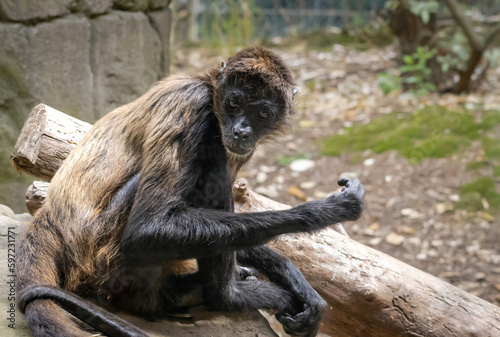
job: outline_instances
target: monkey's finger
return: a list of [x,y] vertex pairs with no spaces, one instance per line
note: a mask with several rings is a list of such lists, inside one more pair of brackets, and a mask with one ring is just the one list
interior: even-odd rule
[[348,186],[348,184],[350,181],[350,179],[348,178],[343,177],[338,180],[338,185],[341,186]]

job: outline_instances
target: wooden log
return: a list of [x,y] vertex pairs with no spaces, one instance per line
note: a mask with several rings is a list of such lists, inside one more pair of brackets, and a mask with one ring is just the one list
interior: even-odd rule
[[[376,250],[365,246],[329,228],[312,235],[304,234],[284,235],[268,245],[272,248],[291,259],[311,284],[329,304],[322,326],[321,332],[331,336],[342,337],[365,336],[375,337],[404,336],[454,336],[458,337],[475,336],[487,337],[500,336],[500,308],[431,275]],[[235,211],[240,212],[250,212],[285,209],[289,206],[278,203],[247,189],[243,186],[235,185]]]
[[48,189],[50,184],[48,182],[40,181],[34,181],[32,185],[30,185],[26,193],[26,206],[30,214],[34,215],[37,210],[42,206],[44,201],[47,196]]
[[[461,290],[433,276],[350,239],[329,228],[313,235],[299,234],[281,236],[269,245],[292,260],[312,285],[325,299],[330,304],[322,324],[321,332],[327,335],[341,337],[366,336],[374,337],[397,336],[454,336],[461,337],[470,336],[487,337],[500,336],[500,308]],[[248,189],[245,182],[237,181],[233,189],[235,200],[235,208],[237,212],[253,212],[269,210],[282,210],[290,207],[259,195]],[[46,177],[48,170],[40,170]],[[45,156],[39,150],[38,157]],[[38,187],[39,193],[44,188]],[[39,172],[37,168],[31,172]]]
[[14,148],[20,153],[11,155],[11,163],[18,170],[43,179],[49,181],[55,173],[69,153],[90,129],[92,125],[67,115],[44,104],[39,104],[33,109],[23,127],[20,135]]

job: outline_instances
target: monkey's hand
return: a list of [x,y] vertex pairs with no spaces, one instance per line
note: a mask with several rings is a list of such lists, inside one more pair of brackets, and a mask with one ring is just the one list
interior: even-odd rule
[[286,333],[293,336],[308,337],[312,337],[316,336],[320,327],[322,316],[327,306],[327,304],[320,296],[316,294],[318,296],[313,296],[302,303],[302,308],[300,312],[293,314],[288,314],[280,313],[276,314],[276,318],[283,326]]
[[350,178],[342,178],[338,180],[338,184],[343,187],[341,192],[330,196],[323,200],[324,206],[328,216],[337,221],[333,222],[350,221],[357,220],[361,215],[363,210],[365,189],[358,179]]
[[243,281],[252,281],[257,282],[259,276],[259,272],[256,269],[248,267],[240,266],[238,265],[236,269],[240,280]]

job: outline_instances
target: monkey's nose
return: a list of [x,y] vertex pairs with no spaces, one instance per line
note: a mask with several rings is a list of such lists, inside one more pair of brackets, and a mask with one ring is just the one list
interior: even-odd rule
[[233,134],[235,139],[239,139],[244,140],[248,138],[251,135],[252,131],[251,127],[249,126],[244,127],[240,126],[235,126],[233,129]]

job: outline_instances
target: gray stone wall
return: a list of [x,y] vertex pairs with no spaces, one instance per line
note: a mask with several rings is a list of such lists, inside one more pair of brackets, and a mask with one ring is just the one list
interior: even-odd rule
[[24,192],[32,179],[24,174],[20,177],[10,165],[9,157],[21,128],[33,106],[42,102],[85,121],[92,123],[109,111],[138,97],[168,73],[171,14],[168,0],[0,0],[0,203],[7,204],[18,212],[24,212]]

